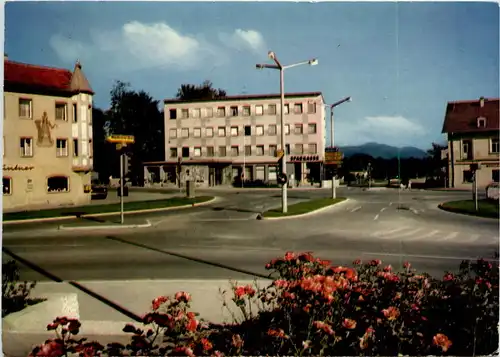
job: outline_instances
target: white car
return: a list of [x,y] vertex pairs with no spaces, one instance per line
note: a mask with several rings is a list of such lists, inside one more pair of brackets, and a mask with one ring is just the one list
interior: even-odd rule
[[500,191],[500,184],[497,182],[491,182],[486,188],[486,193],[487,199],[499,201]]

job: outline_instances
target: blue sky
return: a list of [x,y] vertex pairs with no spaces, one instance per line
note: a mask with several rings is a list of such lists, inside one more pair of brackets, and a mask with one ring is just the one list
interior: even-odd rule
[[143,89],[159,100],[174,97],[181,83],[200,83],[207,78],[230,94],[279,92],[279,77],[277,71],[255,69],[255,63],[268,62],[267,51],[273,50],[284,65],[316,57],[320,60],[318,66],[292,68],[285,75],[286,92],[321,91],[327,102],[334,102],[346,96],[353,96],[353,101],[336,108],[336,141],[338,145],[359,144],[372,141],[399,146],[411,145],[426,149],[434,141],[442,140],[441,130],[446,101],[499,96],[499,9],[496,3],[410,3],[406,2],[368,3],[248,3],[208,2],[204,3],[134,2],[7,2],[5,8],[5,51],[12,60],[72,69],[76,60],[80,60],[96,94],[96,106],[107,109],[109,103],[109,92],[115,79],[130,82],[134,89]]

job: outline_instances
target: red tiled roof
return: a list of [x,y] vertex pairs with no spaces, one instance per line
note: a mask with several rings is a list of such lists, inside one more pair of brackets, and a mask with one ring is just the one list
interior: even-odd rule
[[[276,94],[264,94],[242,95],[238,95],[226,96],[222,98],[202,100],[181,100],[176,98],[166,99],[164,101],[165,104],[188,103],[204,102],[225,101],[250,100],[276,99],[280,98],[280,94],[278,93]],[[285,93],[285,98],[313,97],[322,96],[322,92],[300,92],[296,93]]]
[[[484,107],[480,108],[480,99],[463,101],[448,102],[443,126],[442,133],[457,133],[474,132],[497,131],[500,129],[500,98],[484,98]],[[486,118],[486,123],[485,127],[477,127],[477,118],[482,117]]]
[[[4,83],[8,91],[8,86],[12,86],[42,90],[54,91],[72,93],[71,83],[73,74],[70,70],[65,69],[41,66],[6,60],[4,62]],[[94,94],[90,88],[82,88],[81,92],[88,92]]]

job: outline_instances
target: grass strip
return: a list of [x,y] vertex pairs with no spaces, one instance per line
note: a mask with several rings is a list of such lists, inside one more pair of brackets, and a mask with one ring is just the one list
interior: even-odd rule
[[[120,203],[112,203],[114,204],[92,205],[73,207],[68,207],[52,209],[33,211],[26,211],[7,213],[3,213],[3,221],[59,217],[87,215],[102,213],[120,212]],[[129,202],[124,202],[124,211],[146,210],[150,209],[167,208],[202,203],[213,199],[213,197],[207,196],[201,196],[196,198],[176,197],[167,199]]]
[[478,211],[475,210],[475,204],[473,200],[461,200],[459,201],[451,201],[443,203],[439,207],[444,210],[450,212],[471,215],[480,217],[491,218],[499,219],[499,206],[498,202],[494,201],[484,200],[478,200]]
[[330,198],[321,198],[302,202],[288,206],[288,210],[287,213],[282,213],[281,208],[274,209],[264,212],[263,216],[271,218],[274,217],[282,217],[299,215],[315,211],[322,208],[336,204],[345,200],[345,198],[338,198],[334,199]]

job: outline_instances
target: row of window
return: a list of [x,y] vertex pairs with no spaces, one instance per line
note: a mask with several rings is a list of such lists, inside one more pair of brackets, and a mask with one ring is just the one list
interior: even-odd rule
[[[192,152],[194,157],[200,157],[204,156],[209,157],[228,157],[227,146],[219,146],[217,149],[217,155],[213,146],[207,146],[204,151],[201,147],[194,147]],[[304,152],[304,144],[295,144],[294,147],[293,154],[299,155],[302,154],[317,154],[317,144],[307,144],[306,152]],[[244,148],[244,156],[250,156],[254,155],[259,156],[264,156],[266,153],[264,144],[255,146],[255,150],[252,150],[252,145],[246,145]],[[240,146],[231,146],[230,149],[229,156],[234,157],[240,156]],[[268,155],[271,156],[276,157],[277,153],[277,145],[268,145]],[[191,151],[189,147],[181,147],[181,157],[186,158],[190,157]],[[175,158],[179,157],[179,149],[173,146],[170,150],[170,158]],[[286,151],[287,155],[291,153],[290,144],[286,144]]]
[[[254,127],[253,133],[251,124],[244,127],[244,136],[250,136],[254,135],[259,136],[264,136],[265,134],[264,125],[259,125]],[[240,128],[237,126],[230,126],[230,136],[240,136]],[[308,134],[317,134],[317,124],[308,124],[307,131]],[[277,135],[277,125],[268,125],[267,135]],[[226,137],[226,126],[221,126],[217,128],[217,137]],[[294,134],[299,135],[303,135],[303,124],[295,124],[294,129]],[[193,128],[192,133],[194,138],[201,138],[202,134],[202,128]],[[190,128],[181,128],[181,138],[189,138],[190,132]],[[173,139],[177,138],[178,133],[178,129],[174,128],[169,130],[169,138]],[[208,127],[210,128],[205,128],[205,137],[214,137],[214,128]],[[288,123],[285,127],[285,134],[290,136],[290,126]]]
[[[251,116],[252,114],[257,116],[270,115],[275,115],[278,113],[276,104],[269,104],[265,106],[262,103],[257,105],[229,106],[229,110],[226,111],[227,106],[218,106],[215,110],[215,116],[219,118],[245,116]],[[169,109],[169,118],[172,120],[194,118],[214,118],[214,107],[207,107],[205,108],[180,108],[182,109],[173,108]],[[294,114],[303,114],[303,103],[299,102],[295,103],[286,103],[284,106],[284,114],[291,114],[291,105]],[[307,102],[307,114],[316,114],[316,102]]]
[[[65,176],[55,176],[47,178],[46,189],[48,193],[58,193],[69,192],[69,178]],[[10,177],[3,176],[3,195],[13,195],[13,179]],[[25,186],[20,189],[25,193]],[[29,178],[30,184],[32,184],[32,180]]]
[[[32,137],[21,137],[20,140],[20,157],[34,157],[34,152],[33,146],[34,141]],[[59,138],[56,141],[55,150],[56,148],[56,157],[69,157],[69,139]],[[79,146],[78,139],[73,139],[72,152],[73,157],[79,157]],[[89,156],[92,157],[93,147],[92,140],[88,140],[88,148]],[[5,157],[5,137],[4,139],[4,148],[3,153]]]
[[[33,119],[33,103],[32,99],[24,98],[19,98],[19,107],[18,105],[19,113],[19,117],[23,119]],[[68,103],[56,102],[55,105],[55,119],[61,121],[68,121],[69,114],[68,111]],[[77,124],[78,120],[78,107],[76,103],[72,103],[72,122]],[[89,104],[89,122],[91,122],[91,107]],[[4,112],[5,110],[5,103],[4,105]],[[4,119],[5,117],[5,111],[4,113]]]
[[[473,142],[470,138],[469,140],[463,140],[462,143],[462,159],[466,160],[468,159],[469,160],[473,158]],[[499,138],[491,138],[490,140],[489,151],[490,153],[494,153],[496,154],[500,153],[500,147]]]

